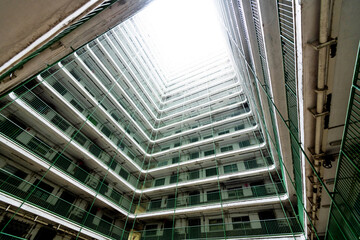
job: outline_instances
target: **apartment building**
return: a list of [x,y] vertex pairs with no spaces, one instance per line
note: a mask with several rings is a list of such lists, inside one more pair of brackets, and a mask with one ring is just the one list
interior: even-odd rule
[[[353,73],[360,32],[347,24],[359,16],[346,14],[360,7],[356,1],[321,1],[322,5],[314,1],[269,1],[245,0],[237,1],[217,0],[216,4],[227,41],[227,48],[184,66],[169,74],[162,66],[141,17],[135,16],[109,30],[22,82],[17,77],[4,80],[5,84],[15,85],[0,98],[0,239],[251,239],[357,239],[360,233],[357,123],[358,115],[358,62]],[[110,11],[116,11],[116,1],[105,1],[96,11],[102,11],[111,5]],[[320,38],[317,42],[318,27],[306,27],[307,22],[320,21]],[[346,119],[346,108],[351,87],[350,103]],[[86,26],[86,16],[78,22]],[[29,70],[26,64],[20,75]],[[339,82],[339,75],[347,79]],[[311,81],[323,79],[315,85]],[[313,43],[304,42],[314,37]]]

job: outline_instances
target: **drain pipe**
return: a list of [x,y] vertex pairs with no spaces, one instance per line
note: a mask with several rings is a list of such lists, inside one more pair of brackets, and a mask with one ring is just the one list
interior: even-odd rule
[[[315,146],[313,158],[313,162],[317,173],[321,176],[320,173],[320,168],[324,157],[325,147],[327,146],[322,146],[323,131],[324,123],[324,116],[326,113],[324,110],[324,105],[326,92],[327,88],[325,84],[326,84],[328,50],[328,30],[329,12],[330,0],[321,0],[320,13],[319,39],[318,42],[318,66],[317,85],[315,91],[317,95],[316,108],[316,112],[314,115],[316,120],[315,131]],[[314,226],[316,226],[316,217],[318,209],[317,204],[318,206],[319,183],[318,179],[313,173],[313,192],[311,208],[311,216]],[[311,240],[315,239],[314,238],[314,231],[311,231]]]

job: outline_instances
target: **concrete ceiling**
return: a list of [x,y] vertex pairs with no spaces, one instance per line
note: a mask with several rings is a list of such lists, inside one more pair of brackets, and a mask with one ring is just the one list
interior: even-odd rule
[[[1,39],[0,44],[0,64],[1,66],[45,34],[46,33],[51,30],[59,23],[75,12],[78,9],[88,2],[87,0],[77,0],[79,1],[65,0],[56,1],[48,0],[30,0],[26,1],[16,0],[5,0],[0,2],[0,21],[1,25],[0,32]],[[102,1],[97,1],[98,5]],[[93,7],[95,6],[89,6],[89,8]]]
[[[50,40],[60,32],[100,5],[105,0],[79,0],[75,1],[69,0],[29,0],[25,1],[19,0],[4,0],[0,2],[0,75],[4,73],[20,61],[35,51]],[[56,43],[57,47],[52,49],[48,48],[32,59],[12,74],[11,78],[8,76],[0,82],[0,94],[4,93],[23,81],[36,74],[48,66],[56,62],[76,49],[85,44],[104,32],[132,16],[153,0],[119,0],[65,36]]]

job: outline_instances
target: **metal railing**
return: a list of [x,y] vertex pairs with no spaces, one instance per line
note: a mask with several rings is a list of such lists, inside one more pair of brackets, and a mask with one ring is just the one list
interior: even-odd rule
[[221,224],[213,224],[193,226],[158,229],[138,231],[141,235],[141,240],[171,240],[194,239],[198,240],[201,239],[224,239],[225,236],[230,239],[243,238],[252,238],[268,236],[268,237],[275,236],[287,235],[291,236],[303,233],[295,217],[287,219],[271,219],[265,220],[237,222]]
[[[360,43],[359,45],[355,66],[348,107],[347,114],[340,153],[334,188],[334,202],[341,208],[335,207],[332,202],[329,216],[326,239],[336,240],[337,239],[360,239],[360,161],[360,104]],[[344,221],[348,221],[351,225],[344,224]]]

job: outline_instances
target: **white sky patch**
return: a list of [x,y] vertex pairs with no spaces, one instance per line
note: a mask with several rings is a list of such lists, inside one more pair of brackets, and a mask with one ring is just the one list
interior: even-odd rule
[[159,62],[162,68],[169,73],[179,68],[192,62],[196,62],[224,52],[226,48],[225,39],[218,18],[218,14],[213,0],[156,0],[136,16],[144,25],[144,29],[157,49],[159,56]]

